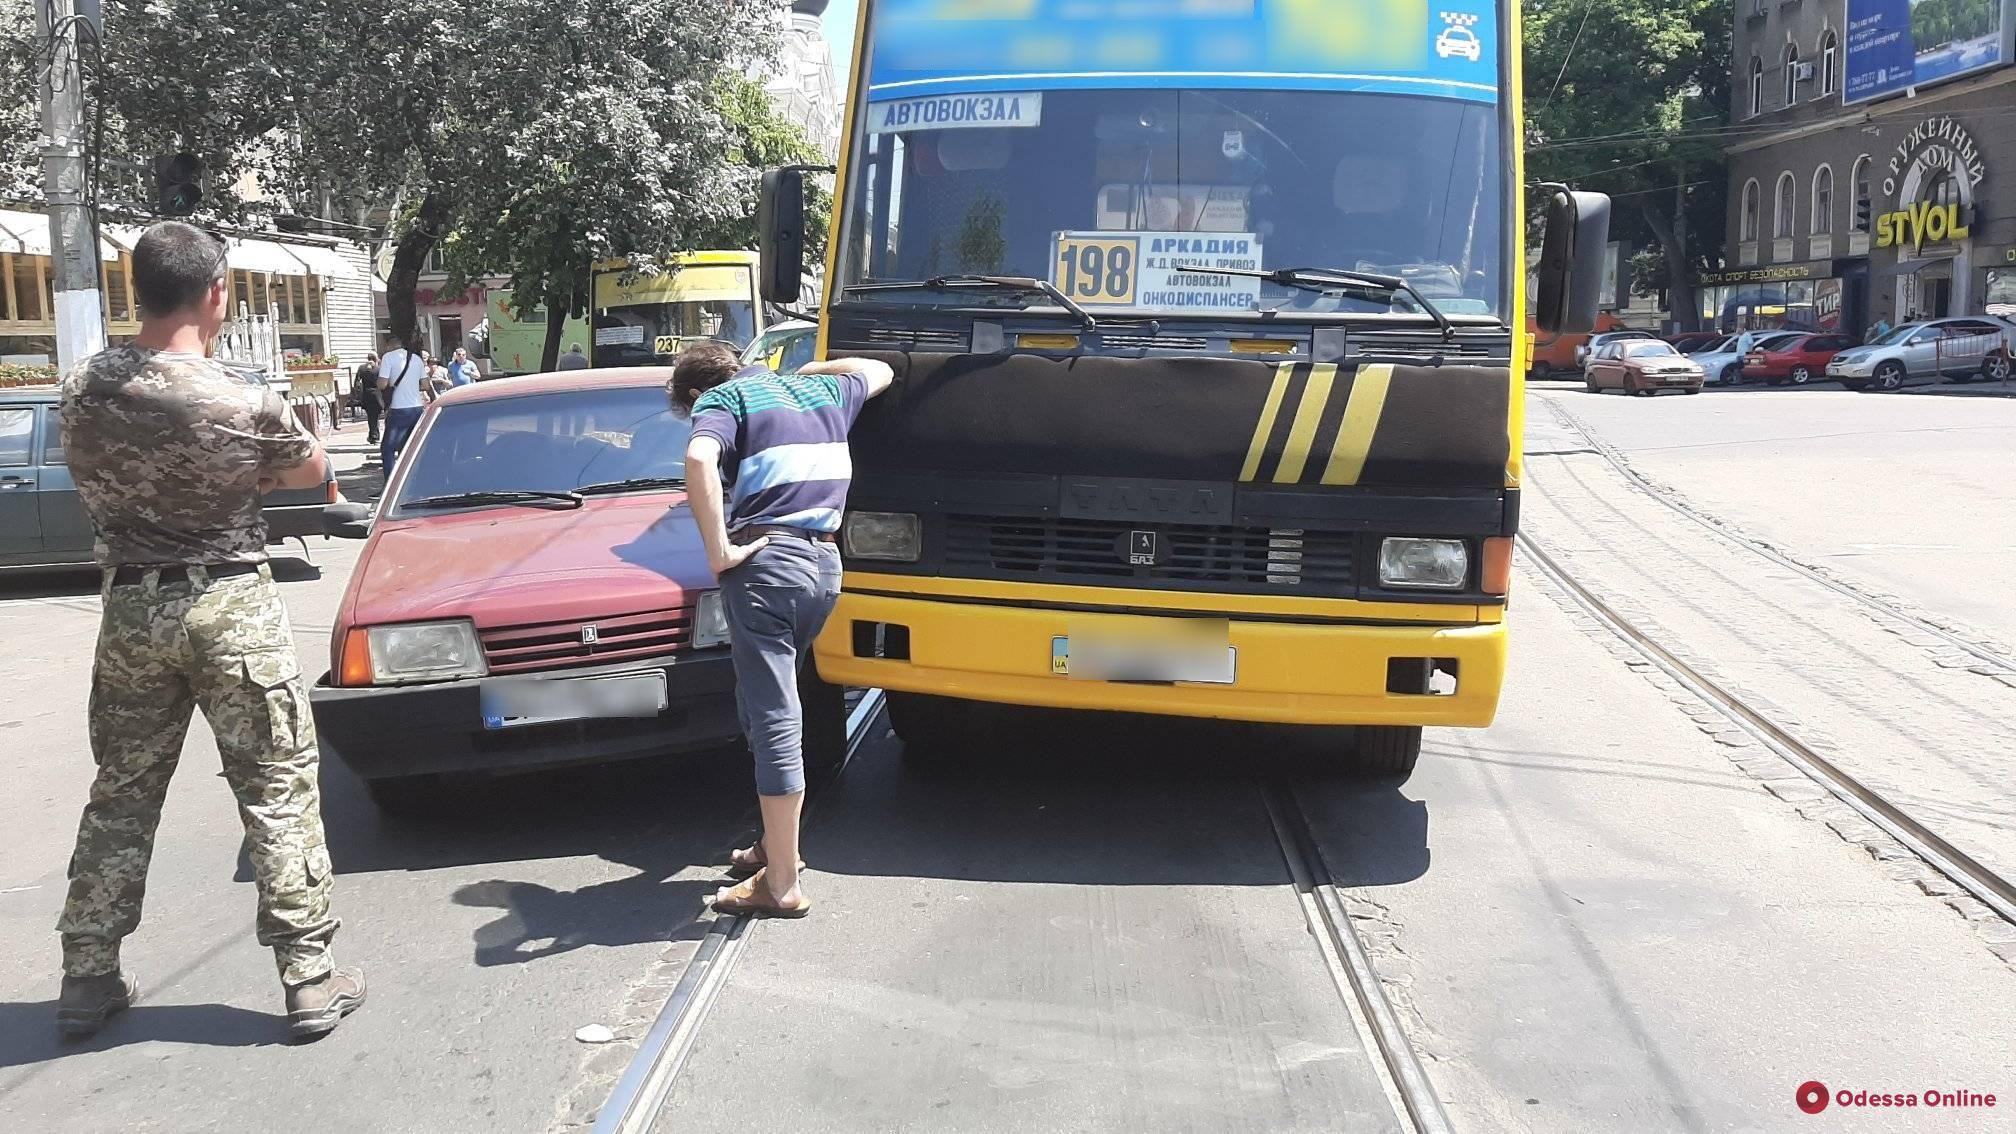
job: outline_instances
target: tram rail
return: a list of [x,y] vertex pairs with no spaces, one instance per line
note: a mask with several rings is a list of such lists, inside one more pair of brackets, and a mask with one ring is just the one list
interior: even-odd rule
[[1568,596],[1578,607],[1696,697],[1717,710],[1734,725],[1781,758],[2005,920],[2016,925],[2016,886],[1959,849],[1800,739],[1793,728],[1775,721],[1769,714],[1700,672],[1648,633],[1630,621],[1569,572],[1527,533],[1516,537],[1529,562]]

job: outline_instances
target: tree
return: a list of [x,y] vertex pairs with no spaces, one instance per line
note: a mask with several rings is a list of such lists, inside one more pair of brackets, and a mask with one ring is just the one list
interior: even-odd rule
[[1612,238],[1657,242],[1671,311],[1686,327],[1700,318],[1692,280],[1697,271],[1719,263],[1725,228],[1726,179],[1718,131],[1728,107],[1732,7],[1724,0],[1613,0],[1524,0],[1528,178],[1607,192],[1614,198]]

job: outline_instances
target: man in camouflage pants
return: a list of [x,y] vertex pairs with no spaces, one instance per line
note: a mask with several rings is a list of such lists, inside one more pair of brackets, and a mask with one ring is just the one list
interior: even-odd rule
[[276,393],[203,356],[228,307],[223,243],[184,223],[151,226],[133,250],[133,280],[143,319],[135,341],[85,359],[63,382],[61,423],[77,490],[98,531],[97,558],[104,569],[103,612],[90,701],[89,737],[98,770],[82,817],[62,919],[64,978],[57,1023],[67,1036],[92,1035],[137,996],[137,983],[120,971],[120,944],[138,926],[156,827],[194,708],[201,707],[215,735],[225,777],[237,799],[258,891],[257,939],[275,950],[293,1036],[307,1039],[328,1033],[365,998],[361,972],[334,967],[329,946],[339,923],[330,912],[331,871],[320,814],[318,748],[288,619],[267,560],[261,496],[272,489],[320,486],[328,475],[326,457]]

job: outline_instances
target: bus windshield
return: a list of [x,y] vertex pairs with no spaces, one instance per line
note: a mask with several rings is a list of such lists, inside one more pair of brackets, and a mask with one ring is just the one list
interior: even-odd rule
[[1506,170],[1496,106],[1462,99],[1358,91],[1141,88],[1004,91],[961,100],[901,100],[869,104],[865,149],[851,174],[838,284],[846,301],[973,305],[1023,302],[1015,296],[905,289],[846,291],[847,286],[967,273],[1025,276],[1048,280],[1089,310],[1145,314],[1412,312],[1411,301],[1384,292],[1295,289],[1209,269],[1309,267],[1365,271],[1404,277],[1446,314],[1504,316],[1510,302],[1504,261]]

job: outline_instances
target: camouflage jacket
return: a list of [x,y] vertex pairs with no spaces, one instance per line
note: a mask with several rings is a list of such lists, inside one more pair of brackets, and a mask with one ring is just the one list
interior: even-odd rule
[[97,531],[97,560],[105,566],[260,562],[267,557],[259,480],[307,461],[316,448],[278,392],[249,382],[213,360],[125,345],[100,352],[73,368],[63,381],[60,415],[65,447],[78,494]]

